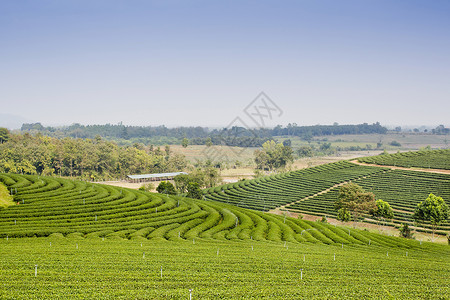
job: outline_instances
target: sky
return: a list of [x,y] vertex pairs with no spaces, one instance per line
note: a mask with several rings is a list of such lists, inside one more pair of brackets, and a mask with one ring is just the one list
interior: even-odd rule
[[244,110],[250,105],[257,106],[256,98],[262,91],[279,110],[264,125],[295,123],[299,125],[377,123],[385,125],[450,125],[450,0],[371,0],[361,1],[339,0],[256,1],[212,0],[150,0],[146,1],[86,0],[5,0],[0,2],[0,114],[8,114],[48,125],[123,123],[129,125],[201,126],[220,127],[228,126],[237,120],[251,127],[254,122]]

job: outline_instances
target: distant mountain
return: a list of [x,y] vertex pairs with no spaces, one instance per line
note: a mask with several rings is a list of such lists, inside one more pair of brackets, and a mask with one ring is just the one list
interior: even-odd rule
[[0,113],[0,127],[5,127],[9,129],[20,129],[23,123],[30,123],[35,122],[31,120],[24,118],[23,117],[9,114],[4,114]]

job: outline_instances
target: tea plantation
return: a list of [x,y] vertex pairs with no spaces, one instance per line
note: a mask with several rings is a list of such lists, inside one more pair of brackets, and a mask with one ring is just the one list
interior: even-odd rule
[[413,167],[426,168],[443,169],[450,170],[450,149],[443,149],[439,150],[433,150],[413,151],[400,153],[380,155],[376,156],[368,157],[364,157],[357,160],[360,162],[372,164],[385,165],[405,167],[409,168]]
[[[52,177],[0,174],[0,180],[13,195],[15,204],[0,210],[0,299],[259,299],[263,298],[282,299],[445,299],[450,292],[450,250],[448,246],[376,234],[366,231],[274,215],[225,203],[150,193]],[[339,182],[342,178],[348,180],[386,174],[384,169],[359,166],[345,162],[303,171],[310,183],[303,185],[305,196]],[[283,188],[283,176],[274,180],[274,185]],[[287,176],[290,180],[302,182],[301,177]],[[323,181],[321,174],[328,174]],[[314,182],[321,187],[313,187]]]

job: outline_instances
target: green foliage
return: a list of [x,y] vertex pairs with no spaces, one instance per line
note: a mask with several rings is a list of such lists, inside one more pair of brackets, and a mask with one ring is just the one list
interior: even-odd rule
[[414,218],[418,223],[426,222],[430,222],[433,227],[433,233],[436,227],[448,218],[448,207],[442,197],[438,197],[431,193],[426,200],[419,203],[416,208],[414,212]]
[[293,163],[293,152],[291,147],[285,146],[281,143],[277,143],[272,140],[264,143],[262,150],[255,150],[255,162],[258,169],[267,170],[271,171],[271,170],[283,168],[289,163]]
[[149,192],[153,190],[154,188],[154,184],[152,183],[148,183],[146,184],[145,184],[139,187],[140,192],[141,191],[145,191]]
[[413,234],[408,224],[401,224],[400,229],[399,227],[400,235],[400,236],[406,238],[411,239],[413,238]]
[[115,143],[103,140],[99,137],[93,140],[87,139],[74,139],[70,138],[60,139],[46,137],[39,134],[35,136],[26,133],[22,135],[12,134],[7,142],[0,144],[0,172],[6,172],[23,174],[54,175],[78,177],[88,180],[96,180],[118,178],[123,178],[131,174],[170,172],[180,171],[187,167],[187,162],[184,156],[166,151],[165,153],[159,149],[148,148],[138,143],[128,147],[120,147]]
[[177,193],[173,184],[167,181],[162,181],[155,190],[159,193],[170,195],[176,195]]
[[185,148],[187,148],[189,144],[189,140],[187,138],[183,138],[182,142],[182,146]]
[[401,144],[397,141],[393,140],[395,141],[390,142],[389,144],[392,146],[397,147],[401,147]]
[[13,198],[10,194],[7,188],[4,184],[0,182],[0,209],[11,205],[14,204],[13,199]]
[[202,191],[200,188],[198,183],[194,182],[189,182],[187,188],[187,197],[195,199],[202,199],[203,195]]
[[375,195],[370,192],[365,192],[362,187],[354,183],[349,183],[340,187],[338,197],[338,199],[335,204],[335,208],[339,211],[340,209],[344,208],[352,214],[354,220],[358,220],[361,215],[364,214],[370,213],[376,209]]
[[0,144],[1,144],[8,141],[9,140],[9,136],[10,134],[8,129],[6,128],[0,127]]
[[388,219],[392,219],[394,216],[394,212],[389,203],[380,199],[376,201],[376,209],[372,211],[372,213],[375,217],[379,218]]
[[348,210],[347,208],[340,208],[337,212],[337,219],[343,222],[347,222],[351,220],[351,214]]

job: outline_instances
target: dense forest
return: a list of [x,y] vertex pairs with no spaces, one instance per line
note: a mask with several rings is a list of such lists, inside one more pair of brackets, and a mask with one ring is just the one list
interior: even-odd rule
[[44,127],[41,123],[23,124],[21,132],[40,133],[47,136],[63,138],[65,137],[94,139],[98,136],[111,140],[129,140],[146,144],[179,144],[182,139],[186,138],[190,140],[190,144],[201,145],[208,144],[247,147],[260,147],[265,142],[277,136],[293,136],[300,137],[307,140],[315,136],[332,135],[357,134],[383,134],[387,132],[386,128],[377,123],[372,124],[344,125],[330,125],[299,126],[296,124],[290,124],[284,127],[279,125],[272,129],[266,128],[251,129],[242,127],[236,127],[217,129],[211,130],[205,127],[186,127],[168,128],[164,126],[126,126],[122,124],[113,125],[109,124],[103,125],[88,125],[74,124],[69,126],[59,127]]
[[70,138],[68,137],[61,139],[45,136],[41,134],[32,135],[28,133],[20,134],[11,134],[7,132],[2,134],[0,146],[0,172],[10,173],[49,175],[74,176],[88,180],[112,179],[123,178],[127,175],[132,174],[168,172],[184,170],[187,166],[187,162],[184,156],[172,153],[168,145],[162,150],[158,147],[147,147],[141,144],[125,147],[120,147],[116,143],[105,140],[98,136],[93,139]]

